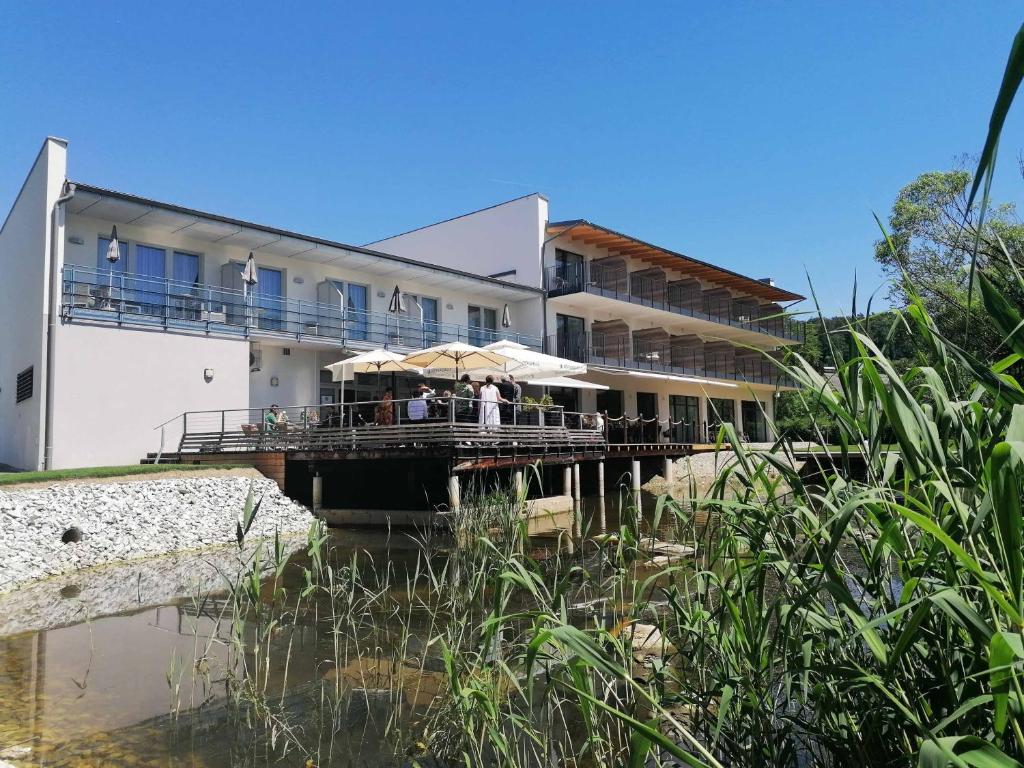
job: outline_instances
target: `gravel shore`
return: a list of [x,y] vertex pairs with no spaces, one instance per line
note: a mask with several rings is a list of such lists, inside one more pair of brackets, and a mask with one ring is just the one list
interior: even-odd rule
[[[144,477],[122,482],[70,482],[0,491],[0,594],[25,582],[94,566],[156,555],[234,544],[237,521],[251,487],[255,500],[263,499],[249,536],[254,537],[307,530],[312,519],[309,509],[285,497],[274,481],[243,471],[237,474],[212,476]],[[61,540],[71,528],[80,532],[81,541],[65,543]]]

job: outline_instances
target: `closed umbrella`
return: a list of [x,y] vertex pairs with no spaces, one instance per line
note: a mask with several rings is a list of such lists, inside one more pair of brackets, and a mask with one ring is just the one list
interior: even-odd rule
[[109,290],[108,295],[112,294],[113,272],[114,265],[119,261],[120,255],[120,250],[116,226],[117,225],[113,225],[106,255],[106,258],[110,264],[109,275]]
[[504,306],[502,315],[501,324],[503,328],[510,328],[512,324],[511,316],[509,306],[507,303]]
[[258,284],[258,271],[253,253],[251,251],[241,274],[243,283],[243,300],[247,310],[250,306],[250,301],[252,289]]

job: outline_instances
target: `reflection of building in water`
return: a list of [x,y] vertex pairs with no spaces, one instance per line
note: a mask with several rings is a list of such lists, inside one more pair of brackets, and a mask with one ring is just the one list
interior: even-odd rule
[[39,737],[38,728],[43,700],[41,681],[45,676],[46,636],[36,633],[0,638],[0,744],[13,743]]

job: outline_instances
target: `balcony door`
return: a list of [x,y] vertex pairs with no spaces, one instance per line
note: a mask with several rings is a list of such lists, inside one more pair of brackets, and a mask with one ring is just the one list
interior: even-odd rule
[[585,320],[581,317],[558,314],[556,318],[556,355],[563,358],[580,362],[587,362],[587,348],[585,334]]
[[698,441],[699,402],[697,396],[677,395],[670,395],[669,402],[669,418],[671,422],[671,438],[673,442],[693,444]]
[[469,343],[475,346],[484,346],[493,342],[497,339],[497,313],[496,309],[470,305],[468,309]]
[[162,315],[166,291],[165,277],[166,261],[166,249],[136,244],[135,249],[135,263],[131,281],[132,299],[143,314]]
[[[657,442],[659,429],[658,418],[658,399],[656,393],[636,392],[636,398],[637,414],[640,420],[635,427],[639,442],[652,443]],[[650,422],[651,418],[656,421]]]
[[556,293],[569,293],[582,290],[584,282],[584,256],[557,248],[555,256],[555,265],[552,282],[549,286],[549,290]]
[[768,433],[764,410],[764,403],[756,401],[743,400],[741,404],[742,431],[746,440],[754,442],[766,442],[768,438]]
[[405,294],[406,311],[400,315],[399,327],[402,344],[422,348],[430,347],[440,343],[440,332],[438,320],[438,299],[409,294]]
[[718,432],[722,424],[727,423],[735,424],[735,404],[733,400],[721,398],[708,398],[708,411],[707,415],[709,431],[708,439],[714,442],[717,438]]
[[284,326],[283,275],[281,270],[264,267],[258,267],[257,272],[258,281],[255,290],[254,305],[257,315],[259,328],[269,330],[282,330]]

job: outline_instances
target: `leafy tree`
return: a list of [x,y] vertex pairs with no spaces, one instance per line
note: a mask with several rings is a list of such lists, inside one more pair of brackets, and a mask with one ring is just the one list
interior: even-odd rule
[[971,256],[977,242],[978,265],[1009,301],[1020,304],[1024,299],[1014,272],[1024,264],[1024,229],[1013,203],[989,204],[983,219],[981,205],[976,202],[969,210],[966,202],[973,176],[967,170],[957,170],[923,173],[899,192],[888,220],[889,242],[881,238],[875,245],[875,258],[893,281],[890,297],[897,308],[909,304],[907,277],[921,297],[941,333],[948,338],[962,341],[966,349],[983,360],[1001,357],[1007,352],[1000,347],[1002,338],[985,312],[976,286],[968,309]]

